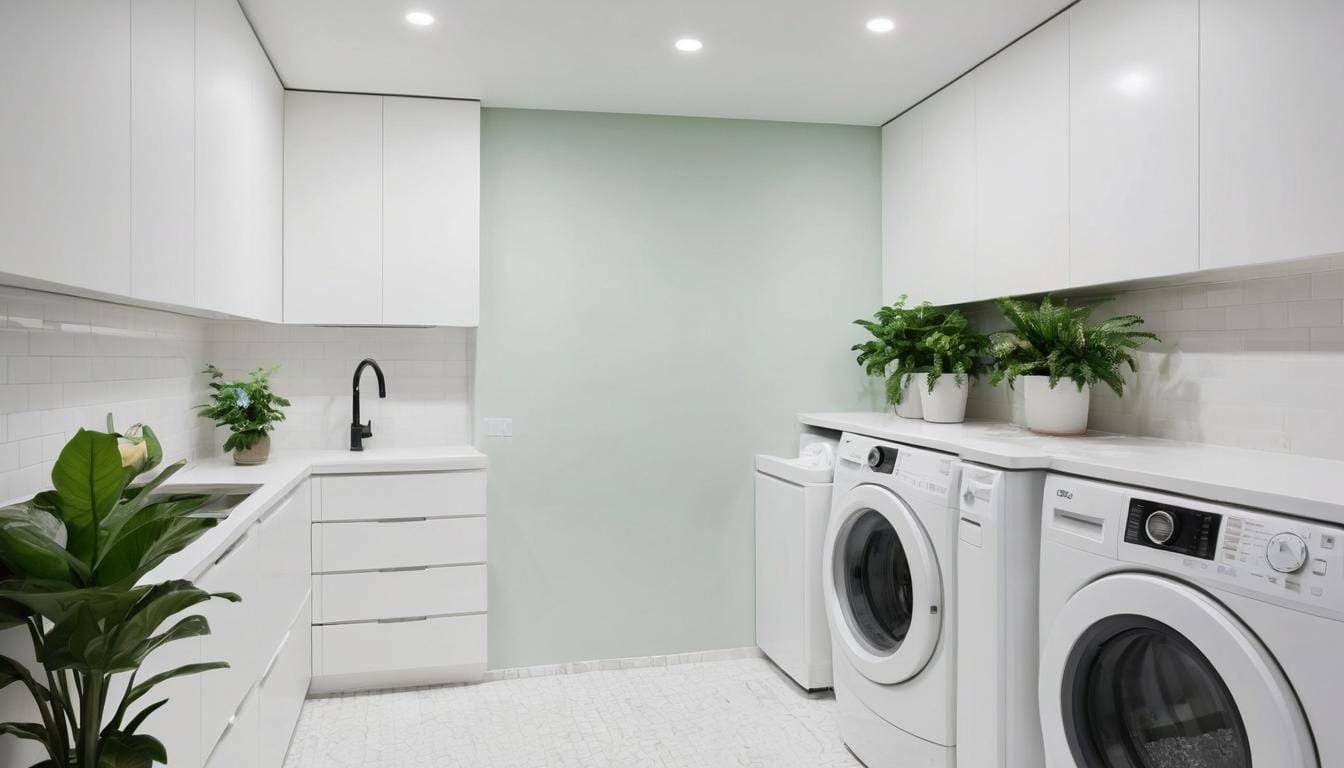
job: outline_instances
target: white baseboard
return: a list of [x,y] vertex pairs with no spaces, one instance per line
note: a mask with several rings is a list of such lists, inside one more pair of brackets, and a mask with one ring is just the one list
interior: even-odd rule
[[487,670],[482,682],[585,673],[589,672],[671,666],[682,664],[712,662],[764,657],[759,648],[753,646],[675,654],[571,662],[557,664]]

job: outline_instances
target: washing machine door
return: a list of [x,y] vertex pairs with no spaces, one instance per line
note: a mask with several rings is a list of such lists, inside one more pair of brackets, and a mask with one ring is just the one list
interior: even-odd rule
[[1192,586],[1160,576],[1130,573],[1105,576],[1077,592],[1054,620],[1043,645],[1039,686],[1042,721],[1048,765],[1054,768],[1161,768],[1165,766],[1217,766],[1221,768],[1319,767],[1303,711],[1280,668],[1256,637],[1218,602]]
[[876,683],[895,684],[914,677],[926,666],[935,649],[941,630],[943,611],[943,583],[932,542],[910,507],[893,492],[875,485],[860,485],[847,492],[834,506],[823,552],[824,595],[835,643],[859,672]]

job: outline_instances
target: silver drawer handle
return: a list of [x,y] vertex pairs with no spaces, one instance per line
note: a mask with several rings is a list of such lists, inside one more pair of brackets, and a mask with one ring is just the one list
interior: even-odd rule
[[250,535],[250,531],[246,532],[231,544],[219,557],[215,559],[213,565],[218,565],[234,553]]
[[395,618],[391,619],[378,619],[376,623],[383,624],[406,623],[426,621],[429,616],[420,616],[418,617]]
[[410,522],[423,522],[427,521],[428,517],[413,517],[409,518],[381,519],[376,521],[377,523],[382,524],[409,523]]
[[428,570],[429,566],[427,565],[423,565],[421,566],[416,566],[394,567],[378,569],[378,573],[387,573],[410,572],[423,571]]

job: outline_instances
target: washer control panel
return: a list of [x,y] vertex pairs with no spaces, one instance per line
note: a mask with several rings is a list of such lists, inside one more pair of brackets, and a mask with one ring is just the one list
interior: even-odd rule
[[1121,553],[1123,559],[1159,566],[1248,594],[1344,615],[1344,528],[1287,517],[1225,507],[1198,509],[1176,506],[1136,494],[1130,497]]

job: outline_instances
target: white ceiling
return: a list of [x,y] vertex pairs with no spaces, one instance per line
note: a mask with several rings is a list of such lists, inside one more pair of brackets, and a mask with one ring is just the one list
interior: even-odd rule
[[[1067,0],[240,0],[288,88],[479,98],[488,106],[707,116],[877,125],[892,117],[1067,5]],[[880,36],[865,29],[866,20],[884,15],[897,21],[897,31]],[[427,10],[438,19],[432,27],[414,28],[402,19],[409,10]],[[673,41],[686,36],[701,38],[705,48],[693,55],[675,51]]]

